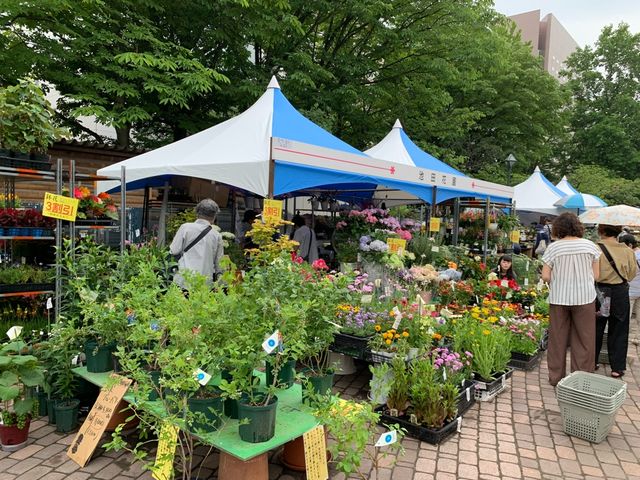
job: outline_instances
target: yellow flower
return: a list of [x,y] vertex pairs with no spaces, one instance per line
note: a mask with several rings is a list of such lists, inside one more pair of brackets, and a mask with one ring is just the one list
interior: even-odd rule
[[479,319],[480,317],[480,315],[478,313],[474,312],[473,314],[472,312],[472,317],[476,319]]
[[486,330],[486,329],[481,332],[485,335],[490,335],[491,331],[490,333],[490,330]]
[[496,323],[498,320],[498,318],[494,316],[490,316],[488,320],[492,323]]
[[529,294],[533,297],[537,297],[537,293],[534,291],[533,291]]
[[442,335],[438,333],[434,333],[431,337],[437,341],[440,341],[438,340],[442,339]]
[[387,340],[384,342],[388,345],[391,345],[392,341],[391,340]]
[[401,334],[406,338],[409,337],[409,332],[405,331]]
[[397,334],[397,332],[394,336],[395,340],[396,339],[400,338],[400,334]]
[[390,312],[389,310],[389,315],[390,317],[394,317],[395,315],[395,313],[392,309]]
[[379,325],[377,325],[374,327],[376,332],[380,332],[381,330],[381,326]]
[[488,315],[490,313],[489,309],[485,307],[486,308],[482,308],[482,312],[484,315]]

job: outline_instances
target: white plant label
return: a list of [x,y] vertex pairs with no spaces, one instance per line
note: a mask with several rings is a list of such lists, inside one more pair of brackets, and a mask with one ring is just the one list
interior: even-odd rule
[[22,265],[25,265],[26,263],[26,257],[21,257],[21,261]]
[[447,379],[447,372],[445,367],[443,367],[442,373],[443,379],[446,383]]
[[453,292],[454,290],[455,292],[455,281],[451,280],[450,284]]
[[19,337],[24,327],[20,326],[12,326],[6,333],[10,340],[14,340]]
[[527,260],[525,268],[528,273],[530,266],[530,262],[528,261]]
[[361,298],[361,303],[364,304],[369,304],[371,303],[373,299],[373,295],[363,295]]
[[140,230],[138,229],[135,230],[135,235],[136,237],[140,237]]
[[390,445],[397,442],[397,432],[395,431],[390,431],[385,433],[384,433],[380,436],[375,445],[377,447],[381,447],[385,446]]
[[80,356],[76,355],[71,359],[71,363],[73,366],[77,366],[78,365],[79,357]]
[[194,377],[202,386],[206,386],[211,379],[213,377],[206,372],[201,369],[197,369],[194,373]]
[[374,284],[376,288],[380,288],[381,284],[381,279],[379,278],[377,279],[375,279]]
[[526,278],[524,280],[524,286],[528,286],[529,284],[529,280],[530,279]]
[[51,297],[48,297],[46,303],[46,309],[49,310],[53,308],[53,304],[52,299]]
[[508,281],[506,280],[502,280],[501,283],[501,287],[507,288],[508,286]]
[[457,424],[457,432],[459,433],[461,432],[462,422],[462,417],[458,417]]
[[398,308],[398,306],[394,307],[392,311],[393,311],[395,318],[394,325],[393,323],[392,329],[397,330],[399,326],[402,319],[402,314]]
[[431,250],[434,253],[438,253],[439,251],[439,247],[437,246],[433,246]]
[[278,346],[280,342],[280,338],[279,331],[277,330],[262,343],[262,347],[265,351],[265,352],[269,354],[273,352],[274,349]]
[[466,397],[467,401],[470,401],[471,397],[471,395],[470,388],[467,388],[466,391]]

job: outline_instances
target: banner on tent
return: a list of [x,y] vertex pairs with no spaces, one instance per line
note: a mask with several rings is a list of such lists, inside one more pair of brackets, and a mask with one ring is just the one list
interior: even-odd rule
[[342,171],[402,182],[460,190],[468,192],[472,197],[474,193],[491,196],[513,198],[513,188],[506,186],[462,176],[401,164],[386,161],[370,157],[317,146],[277,137],[272,137],[272,158],[279,161],[325,169]]

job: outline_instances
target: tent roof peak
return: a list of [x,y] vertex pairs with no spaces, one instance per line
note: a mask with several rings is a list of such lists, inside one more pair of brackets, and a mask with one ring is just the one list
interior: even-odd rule
[[403,127],[399,119],[396,119],[396,120],[393,126],[393,129],[403,129]]
[[267,87],[267,89],[272,89],[270,88],[276,89],[280,89],[280,86],[275,75],[273,75]]

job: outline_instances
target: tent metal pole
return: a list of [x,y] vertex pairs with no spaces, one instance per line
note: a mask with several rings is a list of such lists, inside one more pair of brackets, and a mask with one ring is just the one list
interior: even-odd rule
[[[73,196],[75,191],[76,169],[75,160],[71,159],[69,162],[69,190],[71,195]],[[71,255],[75,258],[76,236],[75,222],[70,222],[70,241]]]
[[488,247],[489,221],[490,199],[491,198],[487,197],[485,207],[485,223],[484,230],[483,253],[483,261],[486,265],[488,253]]
[[161,207],[158,229],[158,246],[163,247],[166,242],[166,219],[168,204],[169,187],[169,183],[170,182],[166,181],[163,190],[163,197]]
[[150,187],[146,186],[144,190],[143,205],[142,217],[141,224],[141,229],[144,235],[148,232],[149,214]]
[[454,217],[453,230],[452,235],[453,233],[453,245],[458,247],[459,237],[459,229],[460,207],[460,198],[456,197],[454,200]]
[[268,198],[273,199],[274,193],[275,166],[275,161],[273,158],[273,146],[272,148],[273,141],[273,137],[270,137],[269,150],[269,166],[268,189]]
[[[55,255],[56,259],[55,296],[55,306],[54,304],[55,321],[57,322],[59,319],[61,309],[62,289],[62,266],[63,230],[62,232],[63,226],[62,220],[56,218],[56,229],[55,233],[56,249]],[[63,169],[62,158],[57,158],[56,167],[56,192],[58,195],[62,195],[63,185]],[[72,189],[70,194],[73,194]]]
[[126,246],[127,232],[127,223],[126,194],[126,167],[122,164],[120,175],[121,188],[121,192],[120,231],[120,251],[122,257],[125,251]]

